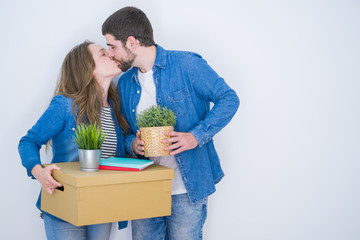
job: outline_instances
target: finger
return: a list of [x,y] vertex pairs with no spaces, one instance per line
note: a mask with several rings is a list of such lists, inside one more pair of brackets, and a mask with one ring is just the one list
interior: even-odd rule
[[53,194],[54,190],[55,189],[50,188],[45,190],[50,194]]
[[50,164],[52,165],[48,165],[45,169],[46,174],[51,175],[52,175],[52,171],[55,170],[60,170],[60,168],[54,164]]
[[174,151],[170,152],[170,155],[175,155],[180,153],[186,150],[187,149],[183,146]]
[[138,145],[142,145],[143,146],[144,145],[144,141],[139,139],[136,141],[137,146]]
[[57,187],[61,187],[64,186],[60,183],[56,181],[56,189]]
[[177,144],[173,144],[164,148],[166,150],[171,150],[181,147],[180,143],[175,143]]
[[163,140],[163,143],[170,143],[179,142],[180,138],[178,137],[171,137],[173,138],[168,138]]
[[140,138],[140,130],[138,130],[136,134],[137,135],[135,136]]
[[167,136],[178,136],[181,135],[177,132],[173,131],[169,131],[164,134]]
[[139,155],[144,155],[144,151],[138,150],[135,152]]
[[139,145],[136,145],[135,148],[135,153],[139,155],[144,155],[144,147]]
[[52,165],[54,170],[60,170],[62,168],[59,167],[55,164]]
[[51,179],[50,182],[51,187],[55,188],[63,186],[62,185],[62,184],[53,179]]
[[53,170],[60,170],[60,169],[56,164],[52,164],[47,167],[47,168],[52,171]]

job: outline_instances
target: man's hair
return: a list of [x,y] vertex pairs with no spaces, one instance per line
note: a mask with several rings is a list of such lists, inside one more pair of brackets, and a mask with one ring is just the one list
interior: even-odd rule
[[128,37],[131,36],[135,37],[140,43],[143,46],[151,46],[155,45],[153,34],[153,30],[150,22],[144,12],[137,8],[133,7],[124,7],[114,13],[106,19],[102,26],[102,35],[110,34],[114,36],[116,40],[119,40],[125,45]]

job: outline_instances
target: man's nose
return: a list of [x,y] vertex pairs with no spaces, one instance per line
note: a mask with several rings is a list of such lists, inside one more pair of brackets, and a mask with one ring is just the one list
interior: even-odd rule
[[114,56],[114,55],[112,50],[109,48],[108,51],[108,55],[112,60]]

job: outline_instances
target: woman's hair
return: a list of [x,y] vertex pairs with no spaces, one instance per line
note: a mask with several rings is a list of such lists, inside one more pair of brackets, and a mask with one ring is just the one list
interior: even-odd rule
[[125,45],[128,37],[131,36],[135,37],[139,41],[141,45],[146,47],[155,45],[153,34],[153,30],[150,22],[145,13],[139,9],[134,7],[124,7],[114,13],[106,19],[102,26],[102,35],[110,34],[114,36],[116,40],[119,40]]
[[[102,98],[102,89],[96,80],[93,74],[95,67],[95,62],[88,46],[94,43],[85,40],[83,43],[76,46],[67,54],[63,62],[59,79],[58,84],[55,91],[55,95],[61,94],[73,100],[72,110],[73,108],[73,114],[77,124],[82,123],[92,123],[96,122],[101,124],[99,114],[103,105]],[[111,83],[108,92],[108,98],[111,102],[117,119],[120,126],[126,134],[130,127],[121,113],[120,98],[114,83]]]

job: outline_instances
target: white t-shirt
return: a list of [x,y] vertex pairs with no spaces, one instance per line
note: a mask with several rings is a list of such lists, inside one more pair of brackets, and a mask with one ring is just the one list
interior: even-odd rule
[[[138,78],[141,88],[142,88],[139,102],[136,108],[136,114],[138,114],[152,106],[157,105],[156,100],[156,88],[154,82],[153,75],[153,71],[151,70],[145,73],[141,73],[139,69],[138,74]],[[154,160],[155,163],[166,167],[174,169],[175,175],[173,180],[172,178],[172,182],[171,189],[172,195],[182,194],[187,192],[182,179],[177,163],[174,156],[164,156],[160,157],[152,157],[149,159]]]

